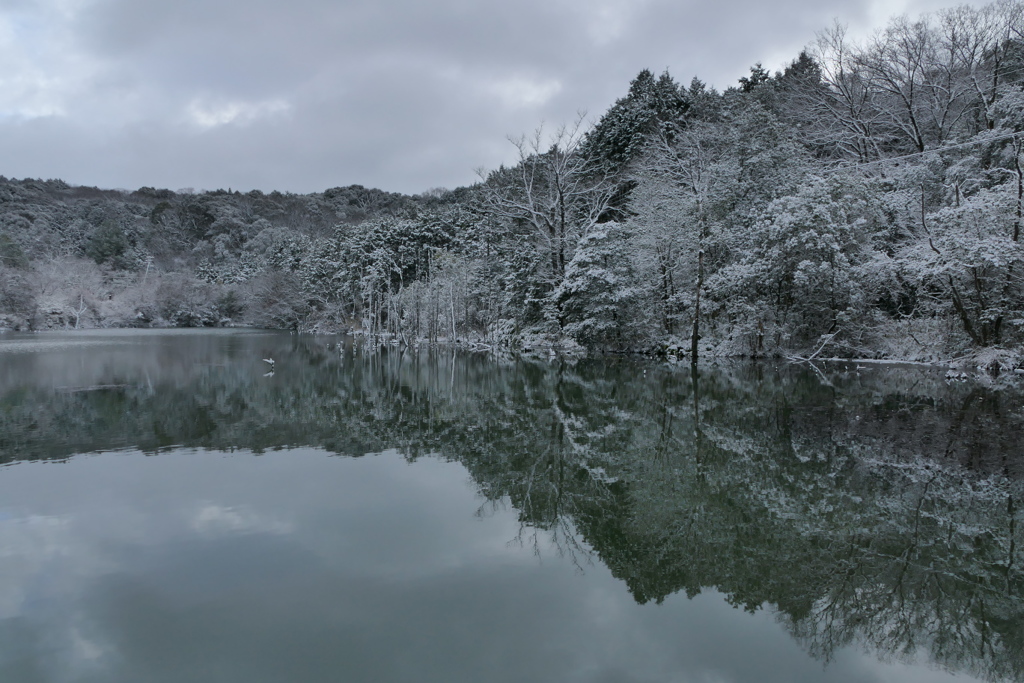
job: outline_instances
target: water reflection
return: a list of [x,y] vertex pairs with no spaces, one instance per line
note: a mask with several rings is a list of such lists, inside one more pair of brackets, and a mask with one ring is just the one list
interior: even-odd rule
[[[337,341],[261,333],[212,335],[122,335],[43,339],[52,349],[32,350],[18,338],[0,338],[0,458],[23,463],[0,471],[0,567],[12,577],[0,599],[3,661],[16,680],[91,680],[83,662],[96,661],[95,680],[159,671],[178,681],[223,667],[229,680],[315,679],[346,670],[351,680],[473,680],[507,675],[509,680],[669,680],[679,673],[764,681],[765,661],[774,661],[781,680],[870,680],[917,675],[913,669],[874,669],[850,653],[863,646],[884,660],[915,660],[989,680],[1024,680],[1024,610],[1020,599],[1021,395],[1012,385],[947,384],[940,371],[839,368],[819,374],[785,366],[739,366],[694,372],[625,361],[503,362],[459,354],[365,353]],[[389,456],[341,460],[303,449],[257,458],[222,455],[237,449],[259,453],[302,445],[352,457],[394,449]],[[125,448],[169,453],[154,460],[126,454],[78,457],[59,466],[24,463]],[[738,647],[766,658],[745,672],[733,653]],[[775,619],[791,634],[785,646],[772,640]],[[59,623],[55,613],[74,603],[78,617]],[[67,667],[32,652],[62,653]],[[263,358],[275,358],[275,375],[266,378]],[[823,671],[799,651],[832,663]],[[174,652],[187,651],[192,670]]]

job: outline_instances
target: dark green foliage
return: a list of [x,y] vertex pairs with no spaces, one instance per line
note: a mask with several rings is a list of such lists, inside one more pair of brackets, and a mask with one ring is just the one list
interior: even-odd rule
[[156,200],[164,202],[174,199],[175,193],[167,189],[158,189],[150,187],[142,187],[132,193],[132,197],[140,198],[146,200]]
[[121,226],[112,220],[106,220],[88,236],[84,248],[85,254],[100,264],[111,262],[119,262],[125,254],[129,246],[128,240]]
[[222,317],[230,319],[236,319],[244,312],[245,306],[242,302],[236,290],[231,289],[227,291],[216,300],[215,307],[217,311]]
[[18,243],[6,234],[0,232],[0,265],[15,268],[23,268],[29,265],[29,259]]
[[778,86],[783,89],[790,89],[812,87],[818,87],[821,83],[821,67],[804,49],[797,58],[787,66],[781,74],[777,74],[775,80]]
[[414,198],[404,195],[356,185],[338,187],[325,190],[322,195],[325,202],[340,217],[346,222],[355,223],[377,215],[399,216],[413,211],[416,203]]
[[752,67],[750,67],[750,76],[746,77],[741,77],[739,80],[741,90],[745,93],[750,93],[760,86],[765,85],[770,83],[772,79],[770,73],[762,67],[761,63],[757,63]]
[[29,283],[23,274],[0,265],[0,330],[10,326],[16,329],[24,329],[31,328],[37,313],[36,302],[31,290]]
[[150,220],[153,225],[159,225],[161,221],[161,217],[165,211],[172,208],[172,205],[166,201],[161,201],[154,207],[150,213]]
[[723,104],[721,95],[714,88],[708,88],[706,84],[695,76],[691,82],[689,88],[683,90],[688,105],[687,118],[692,121],[713,122],[720,120]]
[[597,166],[607,166],[614,173],[622,169],[642,154],[650,136],[665,130],[671,131],[672,126],[681,124],[689,108],[689,103],[685,93],[666,71],[656,79],[650,71],[645,69],[631,82],[628,94],[617,101],[601,118],[592,130],[588,132],[581,148],[581,153],[586,157],[593,160]]

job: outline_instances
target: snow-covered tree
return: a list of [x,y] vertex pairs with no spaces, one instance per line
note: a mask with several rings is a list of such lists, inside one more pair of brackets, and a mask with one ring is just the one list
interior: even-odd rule
[[627,247],[627,238],[621,225],[615,222],[606,222],[592,229],[580,239],[566,268],[566,275],[555,292],[561,314],[561,326],[565,333],[584,346],[607,348],[634,348],[643,337],[636,323],[647,322],[637,307],[639,293]]

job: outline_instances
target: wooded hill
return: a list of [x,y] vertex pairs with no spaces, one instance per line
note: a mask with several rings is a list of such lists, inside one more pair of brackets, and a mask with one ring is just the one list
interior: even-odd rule
[[739,84],[720,93],[697,80],[682,86],[667,73],[640,72],[624,95],[592,125],[582,121],[518,138],[519,163],[486,173],[475,186],[409,197],[355,186],[309,195],[153,190],[115,192],[68,186],[60,181],[0,180],[0,326],[36,329],[91,326],[245,324],[313,330],[359,330],[411,342],[472,340],[513,347],[555,345],[610,350],[683,350],[718,355],[809,355],[939,360],[970,356],[1007,367],[1018,365],[1024,336],[1024,252],[1020,243],[1024,198],[1024,3],[1003,1],[981,8],[960,7],[915,19],[899,18],[865,42],[851,41],[840,24],[826,30],[786,68],[772,75],[757,64]]

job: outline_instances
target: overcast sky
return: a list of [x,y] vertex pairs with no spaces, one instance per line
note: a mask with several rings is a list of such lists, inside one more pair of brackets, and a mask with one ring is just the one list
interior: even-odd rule
[[508,136],[572,120],[579,109],[596,118],[627,91],[629,82],[642,68],[669,72],[682,84],[696,76],[721,90],[736,82],[757,60],[773,70],[792,60],[817,32],[838,17],[859,35],[883,25],[890,16],[931,10],[956,3],[933,0],[505,0],[378,0],[374,2],[323,0],[0,0],[0,176],[62,178],[73,184],[132,189],[142,186],[309,192],[355,183],[409,193],[473,183],[476,170],[515,160]]

